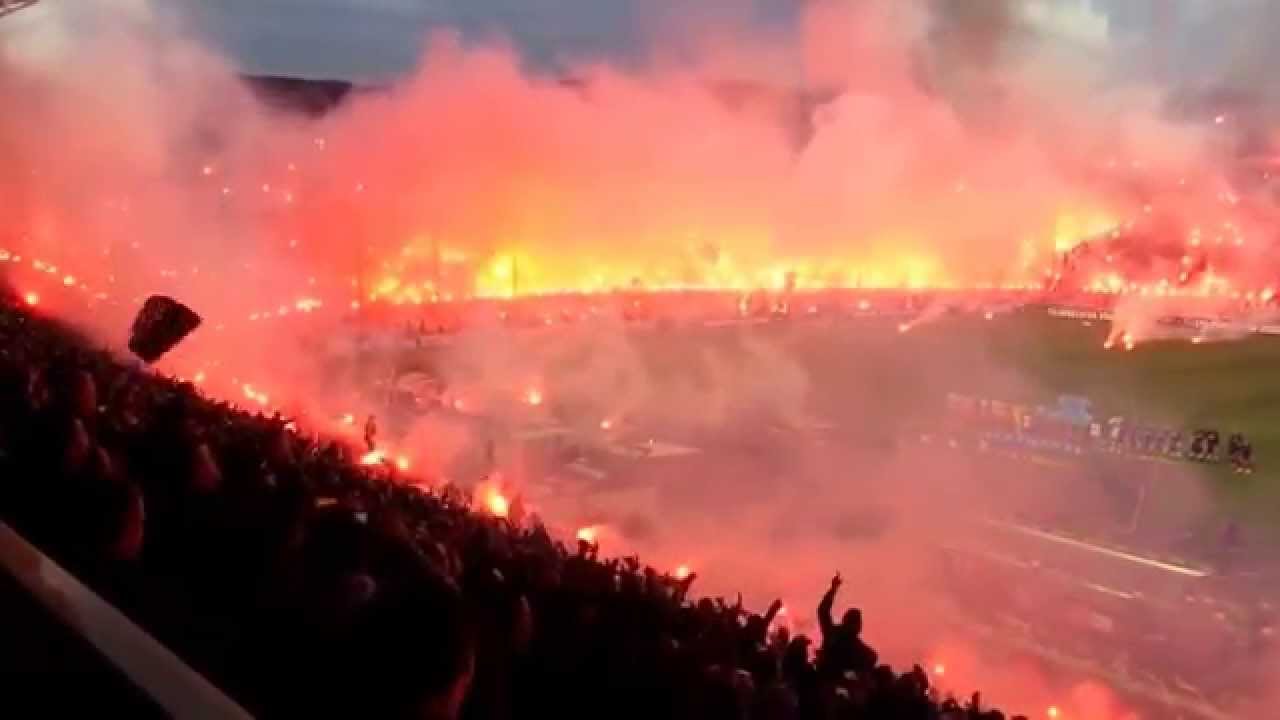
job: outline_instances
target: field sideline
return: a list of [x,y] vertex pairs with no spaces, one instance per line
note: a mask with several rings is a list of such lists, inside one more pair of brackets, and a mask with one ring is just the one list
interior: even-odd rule
[[[1108,323],[1095,321],[1090,327],[1079,321],[1049,317],[1044,308],[1031,307],[990,322],[966,318],[947,321],[982,339],[994,359],[1034,380],[1039,390],[1051,396],[1035,398],[1044,403],[1057,393],[1086,395],[1098,405],[1097,414],[1119,415],[1181,428],[1212,427],[1226,433],[1240,430],[1253,441],[1259,470],[1252,476],[1234,475],[1226,465],[1201,467],[1208,488],[1229,515],[1264,521],[1280,530],[1280,489],[1274,481],[1276,464],[1280,459],[1280,337],[1257,335],[1238,341],[1193,345],[1185,341],[1162,341],[1139,345],[1131,352],[1103,349]],[[980,379],[971,390],[982,391]],[[952,334],[940,325],[937,332]]]

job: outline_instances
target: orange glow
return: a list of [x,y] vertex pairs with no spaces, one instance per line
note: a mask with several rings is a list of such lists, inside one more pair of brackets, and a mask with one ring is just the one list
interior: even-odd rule
[[598,532],[596,526],[587,526],[579,529],[576,534],[576,538],[581,541],[591,544],[596,544],[598,537]]
[[404,472],[409,470],[410,466],[410,461],[405,455],[401,455],[396,458],[396,466],[400,471]]
[[687,564],[682,564],[677,567],[674,574],[677,579],[684,580],[691,574],[691,569]]
[[486,506],[490,513],[499,518],[507,518],[509,511],[509,503],[506,497],[494,489],[490,493],[487,499]]
[[543,403],[544,399],[542,391],[536,388],[530,388],[525,395],[525,401],[531,406],[537,407]]
[[601,430],[607,431],[613,428],[613,423],[611,419],[606,418],[601,421],[599,425]]
[[386,456],[384,452],[379,450],[374,450],[364,454],[360,459],[360,464],[368,466],[382,463]]
[[24,302],[29,306],[37,306],[40,302],[40,296],[34,292],[27,292],[24,296]]
[[1047,709],[1046,714],[1048,718],[1055,719],[1061,717],[1061,712],[1057,706],[1051,706]]

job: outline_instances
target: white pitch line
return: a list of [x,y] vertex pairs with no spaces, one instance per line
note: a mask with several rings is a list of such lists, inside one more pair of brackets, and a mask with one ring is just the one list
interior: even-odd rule
[[1173,573],[1196,578],[1208,577],[1209,573],[1198,569],[1161,561],[1122,551],[1104,547],[1024,526],[988,520],[988,524],[1005,529],[1012,530],[1041,539],[1082,549]]

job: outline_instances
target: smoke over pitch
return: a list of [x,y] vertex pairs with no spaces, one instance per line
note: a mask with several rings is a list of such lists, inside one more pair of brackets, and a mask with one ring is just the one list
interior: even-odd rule
[[[661,41],[642,68],[579,62],[568,79],[527,70],[510,47],[466,44],[445,32],[431,39],[417,72],[390,90],[361,96],[318,122],[281,118],[255,104],[224,62],[139,9],[125,19],[81,24],[66,4],[25,19],[25,42],[0,46],[0,242],[14,287],[118,344],[139,297],[165,291],[198,309],[207,324],[161,366],[239,401],[303,411],[316,422],[377,412],[360,385],[315,362],[313,341],[349,333],[337,318],[374,299],[413,302],[440,296],[626,287],[778,287],[790,272],[801,286],[972,286],[1039,282],[1055,251],[1159,203],[1170,178],[1214,182],[1213,149],[1197,131],[1162,119],[1156,89],[1120,85],[1102,73],[1109,50],[1104,38],[1085,63],[1048,11],[1028,15],[1006,3],[812,3],[793,35],[758,37],[741,27],[715,28],[688,61],[674,62]],[[809,448],[782,461],[766,481],[717,474],[664,483],[650,505],[662,524],[655,532],[625,532],[627,516],[601,504],[545,509],[602,523],[621,548],[638,548],[657,563],[692,563],[714,589],[744,585],[754,601],[780,592],[806,616],[831,571],[844,567],[850,594],[868,605],[875,639],[933,637],[932,618],[903,609],[902,598],[928,593],[927,548],[953,518],[989,510],[936,481],[962,471],[931,452],[902,457],[863,438],[866,446]],[[502,415],[497,398],[532,387],[577,401],[583,422],[639,416],[651,426],[733,427],[745,412],[800,426],[826,402],[849,424],[895,430],[927,414],[960,374],[988,376],[993,397],[1035,396],[1034,384],[978,349],[971,357],[931,356],[941,347],[879,330],[836,349],[802,336],[760,337],[710,349],[690,339],[667,347],[644,347],[623,328],[607,325],[524,346],[502,332],[468,334],[440,356],[440,374],[462,389],[465,401]],[[455,428],[420,426],[406,435],[414,466],[445,470],[471,440]],[[724,89],[764,64],[772,86],[743,93]],[[743,430],[748,445],[771,447],[762,422]],[[1041,487],[1026,503],[1056,505],[1061,491]],[[795,139],[796,93],[802,95],[803,143]],[[1107,504],[1075,487],[1070,502]]]
[[[345,305],[355,275],[367,291],[437,293],[439,259],[466,267],[462,289],[487,293],[645,286],[776,287],[789,271],[801,285],[965,285],[1039,282],[1056,246],[1076,242],[1140,211],[1143,201],[1116,188],[1122,183],[1209,175],[1198,133],[1162,121],[1148,89],[1115,86],[1049,29],[1054,19],[1026,14],[1009,3],[843,3],[813,3],[793,34],[753,37],[747,29],[718,29],[693,61],[656,61],[639,70],[586,62],[571,70],[572,81],[527,70],[507,47],[463,45],[446,33],[429,40],[419,71],[392,90],[357,102],[319,123],[300,129],[256,111],[218,62],[142,16],[126,31],[77,30],[70,47],[7,65],[8,105],[36,111],[9,119],[4,138],[16,157],[5,180],[20,199],[8,234],[31,242],[100,247],[144,241],[150,263],[181,274],[196,266],[209,277],[269,270],[264,307],[290,299],[279,277],[294,285],[311,277]],[[727,100],[725,85],[753,80],[767,63],[770,86]],[[781,118],[794,116],[797,95],[811,131],[802,148]],[[1104,164],[1133,160],[1138,168],[1108,176]],[[39,207],[57,197],[56,220]],[[34,142],[36,131],[65,143]]]

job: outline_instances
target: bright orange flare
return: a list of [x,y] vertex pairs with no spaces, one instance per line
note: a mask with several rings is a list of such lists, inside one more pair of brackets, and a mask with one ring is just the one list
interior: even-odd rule
[[675,569],[675,577],[681,580],[686,579],[691,574],[691,570],[688,565],[682,564]]
[[363,455],[360,459],[360,464],[368,466],[382,463],[385,458],[385,452],[378,450],[373,450]]
[[537,407],[543,403],[544,399],[542,391],[536,388],[531,388],[526,392],[525,401],[531,406]]
[[593,526],[587,526],[579,529],[576,534],[576,538],[581,541],[586,543],[593,544],[597,541],[597,528]]
[[33,292],[27,292],[24,296],[24,300],[27,305],[32,307],[37,306],[40,302],[40,297],[37,293]]
[[502,494],[495,490],[492,490],[489,495],[486,504],[490,513],[499,518],[507,518],[509,511],[509,502]]

